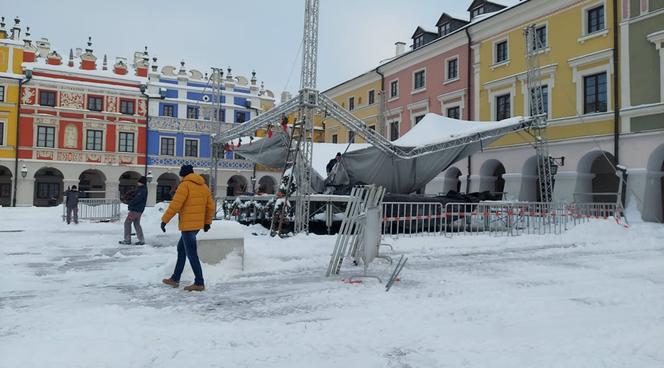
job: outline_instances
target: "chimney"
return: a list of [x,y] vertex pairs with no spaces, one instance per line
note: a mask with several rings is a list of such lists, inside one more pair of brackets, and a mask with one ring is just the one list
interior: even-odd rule
[[157,73],[158,71],[158,63],[157,65],[158,58],[155,56],[154,55],[152,59],[152,63],[151,67],[152,73]]
[[69,58],[68,65],[70,67],[74,67],[74,61],[73,50],[70,48]]
[[35,62],[36,58],[36,51],[37,49],[32,45],[32,41],[30,37],[30,27],[26,27],[26,33],[24,38],[24,42],[25,46],[23,53],[23,61],[26,62]]
[[93,54],[91,36],[89,36],[87,44],[87,48],[85,49],[85,53],[81,54],[80,58],[81,60],[80,69],[87,70],[96,70],[96,62],[97,58]]
[[145,46],[145,48],[141,56],[138,60],[135,61],[136,69],[136,76],[143,77],[147,77],[148,73],[149,61],[147,46]]
[[116,57],[116,62],[115,62],[113,71],[115,74],[122,75],[126,75],[128,72],[127,67],[127,63],[126,58],[120,57]]
[[57,53],[58,52],[54,50],[50,52],[47,57],[47,64],[52,65],[60,65],[62,64],[61,59],[62,61],[62,57]]
[[50,43],[47,38],[42,38],[41,40],[37,41],[36,42],[36,46],[38,50],[38,53],[39,57],[46,58],[48,55],[50,51]]
[[10,38],[14,40],[19,40],[20,38],[20,31],[21,33],[20,24],[20,20],[17,15],[17,17],[14,20],[15,23],[11,30],[11,36]]
[[6,25],[4,16],[3,16],[1,17],[0,18],[0,39],[6,39],[7,37],[7,32],[5,26]]
[[403,42],[400,41],[395,43],[395,56],[399,56],[405,53],[405,48],[406,44]]

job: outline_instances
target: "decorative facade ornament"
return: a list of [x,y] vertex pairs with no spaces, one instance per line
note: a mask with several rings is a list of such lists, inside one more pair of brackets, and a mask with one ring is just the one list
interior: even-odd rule
[[60,93],[60,106],[63,107],[82,110],[84,106],[84,95],[79,93],[65,92],[64,91]]
[[106,99],[106,108],[105,110],[109,112],[117,112],[117,97],[115,96],[107,96]]
[[78,135],[78,131],[75,125],[73,124],[69,124],[65,127],[64,134],[64,147],[67,148],[75,148],[77,147]]
[[36,88],[24,87],[23,94],[22,93],[21,103],[25,105],[31,104],[29,105],[31,105],[36,103]]
[[143,99],[139,99],[137,105],[137,114],[140,116],[145,116],[146,114],[146,101]]

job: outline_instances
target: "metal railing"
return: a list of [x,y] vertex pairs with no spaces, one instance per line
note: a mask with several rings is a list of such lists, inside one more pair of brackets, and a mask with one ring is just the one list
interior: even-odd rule
[[588,222],[593,219],[602,219],[615,218],[618,223],[623,213],[613,203],[573,203],[515,202],[494,202],[488,201],[477,203],[448,203],[444,205],[434,202],[387,202],[383,204],[383,212],[382,235],[395,237],[408,236],[444,236],[448,237],[464,235],[517,236],[524,234],[559,234],[580,223]]
[[409,235],[417,234],[422,235],[437,235],[443,231],[443,207],[442,203],[432,202],[383,202],[382,227],[382,234],[386,235],[390,234]]
[[[95,198],[84,198],[78,200],[78,220],[101,221],[118,221],[120,218],[120,205],[121,203],[119,199],[107,199],[103,198],[99,199]],[[67,211],[66,205],[63,205],[63,213],[62,215],[63,221],[66,219]]]

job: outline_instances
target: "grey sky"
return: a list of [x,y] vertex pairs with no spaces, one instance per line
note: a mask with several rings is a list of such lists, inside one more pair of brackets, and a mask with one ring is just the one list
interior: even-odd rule
[[[85,0],[0,0],[0,15],[4,15],[9,26],[13,23],[14,16],[19,15],[23,26],[30,26],[33,39],[48,38],[59,53],[66,57],[70,48],[84,47],[88,35],[93,37],[93,47],[98,58],[108,53],[110,63],[117,56],[129,57],[147,44],[151,55],[159,57],[158,65],[177,65],[182,58],[188,67],[206,71],[212,66],[231,66],[234,74],[249,75],[252,69],[256,69],[258,79],[278,95],[285,88],[295,92],[299,86],[301,56],[296,57],[302,36],[304,0],[186,1],[162,0],[117,0],[113,1]],[[395,41],[407,42],[418,24],[433,28],[442,11],[463,19],[469,18],[465,11],[472,0],[321,0],[319,35],[319,55],[318,88],[323,90],[374,67],[378,61],[393,55]],[[496,0],[507,5],[514,4],[519,0]]]

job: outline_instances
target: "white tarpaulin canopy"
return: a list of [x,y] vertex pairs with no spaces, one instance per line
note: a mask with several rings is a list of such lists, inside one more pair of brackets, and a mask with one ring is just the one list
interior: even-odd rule
[[[313,149],[313,158],[312,167],[320,174],[325,174],[325,167],[330,159],[334,158],[336,152],[342,152],[342,165],[340,169],[346,172],[339,177],[348,177],[349,182],[341,182],[332,178],[331,182],[336,185],[376,184],[386,187],[390,193],[410,193],[421,189],[432,179],[452,164],[476,152],[507,133],[523,129],[523,119],[519,117],[508,119],[498,122],[481,122],[457,120],[430,113],[408,132],[392,143],[406,150],[417,150],[423,153],[411,158],[401,158],[394,154],[382,151],[368,144],[341,144],[315,143]],[[236,152],[251,160],[269,167],[280,168],[284,165],[288,147],[288,138],[285,133],[279,133],[251,144],[236,148]],[[322,192],[324,188],[317,184],[315,189]]]

